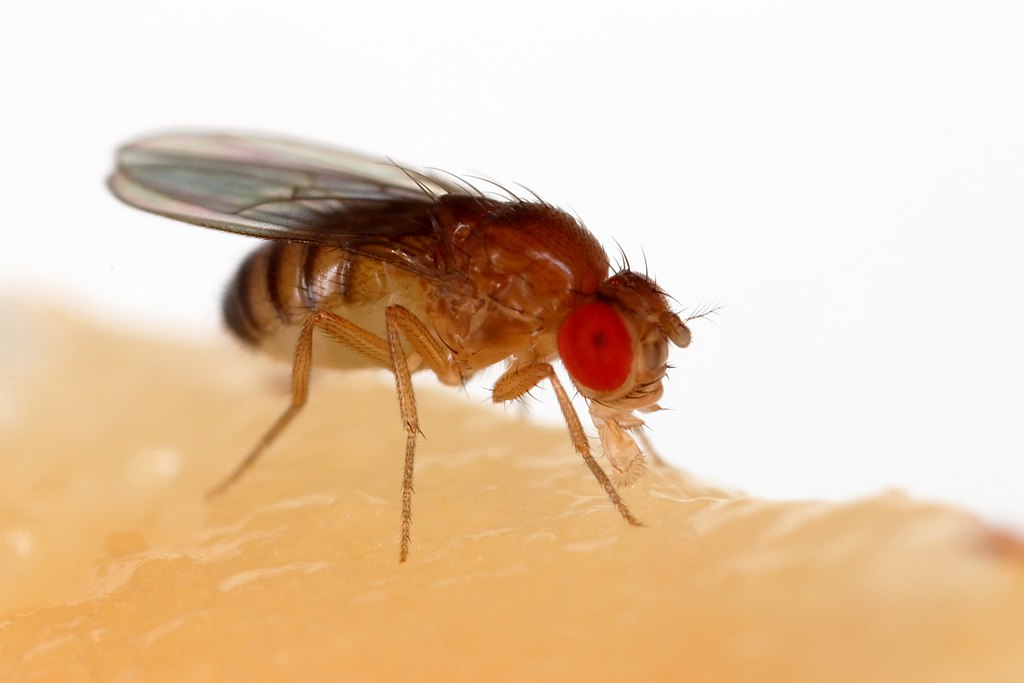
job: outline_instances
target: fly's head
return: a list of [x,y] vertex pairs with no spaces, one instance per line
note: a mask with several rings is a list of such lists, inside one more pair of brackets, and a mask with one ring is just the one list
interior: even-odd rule
[[646,276],[624,269],[601,284],[592,299],[575,308],[564,320],[558,332],[559,355],[578,390],[587,398],[611,409],[627,413],[637,410],[654,410],[663,392],[662,382],[668,367],[667,362],[670,343],[683,349],[689,345],[691,336],[686,324],[670,308],[665,293]]
[[657,402],[662,397],[670,344],[683,348],[689,345],[691,337],[688,327],[670,307],[666,295],[648,277],[624,269],[601,284],[592,299],[575,308],[562,322],[557,338],[559,355],[574,384],[590,405],[590,412],[604,451],[614,470],[619,483],[632,483],[643,471],[643,457],[630,432],[643,426],[643,421],[634,415],[634,411],[650,412],[658,409]]

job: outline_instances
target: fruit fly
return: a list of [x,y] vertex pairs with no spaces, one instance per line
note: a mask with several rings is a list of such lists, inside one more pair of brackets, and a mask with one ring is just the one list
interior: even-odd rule
[[228,327],[243,343],[292,360],[291,403],[235,469],[210,494],[222,492],[250,468],[306,403],[311,364],[343,368],[375,366],[393,372],[406,443],[402,488],[400,561],[406,561],[410,545],[414,460],[419,425],[411,374],[427,369],[446,385],[460,385],[480,370],[504,360],[508,366],[493,386],[493,401],[503,403],[522,398],[544,380],[553,388],[573,445],[626,523],[641,526],[592,454],[584,428],[551,363],[560,358],[576,390],[585,398],[606,457],[621,481],[642,471],[643,455],[631,433],[644,425],[636,413],[658,410],[670,343],[685,348],[692,337],[684,319],[671,310],[666,294],[647,276],[624,268],[612,274],[609,258],[594,236],[569,214],[539,199],[489,195],[456,176],[407,168],[391,161],[294,141],[220,134],[171,134],[144,139],[121,148],[109,185],[115,195],[132,206],[185,222],[269,240],[243,262],[224,296],[223,313]]

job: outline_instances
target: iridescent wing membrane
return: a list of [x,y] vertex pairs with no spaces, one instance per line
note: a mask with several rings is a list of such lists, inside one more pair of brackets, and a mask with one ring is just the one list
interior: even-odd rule
[[189,223],[267,239],[301,241],[339,246],[431,276],[424,261],[433,262],[437,238],[433,216],[437,197],[448,194],[471,195],[470,190],[452,177],[409,170],[392,162],[351,152],[281,139],[212,134],[166,134],[129,144],[118,152],[118,167],[109,182],[111,190],[123,201],[138,208]]

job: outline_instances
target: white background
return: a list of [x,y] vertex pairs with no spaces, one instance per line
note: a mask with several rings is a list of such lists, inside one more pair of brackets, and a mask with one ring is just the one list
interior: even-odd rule
[[659,449],[705,479],[772,497],[848,498],[897,487],[917,495],[962,503],[994,520],[1024,527],[1024,376],[1021,227],[1024,216],[1024,5],[1018,2],[861,1],[853,3],[724,1],[639,3],[425,2],[134,3],[96,0],[78,3],[4,2],[0,15],[0,294],[58,301],[109,321],[195,337],[219,335],[218,298],[224,282],[252,241],[150,217],[117,204],[102,186],[117,144],[146,132],[178,126],[279,132],[394,156],[403,161],[522,182],[578,214],[613,253],[615,240],[683,305],[724,304],[715,320],[694,322],[694,345],[676,354],[663,412],[650,420]]

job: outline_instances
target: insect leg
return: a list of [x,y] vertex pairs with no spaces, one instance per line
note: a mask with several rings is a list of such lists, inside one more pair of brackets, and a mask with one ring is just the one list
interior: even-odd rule
[[622,517],[632,526],[644,526],[641,522],[633,516],[606,474],[591,454],[589,443],[578,416],[572,405],[571,400],[558,379],[552,366],[547,363],[536,363],[520,368],[511,368],[498,379],[493,388],[493,398],[495,402],[506,402],[520,397],[546,378],[552,385],[568,428],[573,445]]
[[432,334],[424,323],[410,311],[402,306],[395,305],[386,308],[386,319],[392,324],[396,326],[427,366],[443,383],[451,385],[460,383],[463,378],[450,350],[446,347]]
[[254,464],[264,451],[279,435],[304,405],[308,396],[308,385],[312,362],[312,346],[314,330],[319,329],[336,341],[388,369],[392,367],[391,354],[385,340],[328,311],[318,310],[311,313],[300,329],[293,357],[291,397],[290,405],[263,435],[259,441],[229,475],[207,493],[207,498],[213,498],[221,494],[242,476]]
[[450,352],[433,337],[424,324],[408,310],[400,306],[389,306],[385,311],[387,342],[392,358],[400,409],[407,436],[406,450],[402,488],[402,523],[400,547],[400,563],[407,559],[411,537],[411,510],[413,490],[414,461],[416,441],[419,432],[417,412],[411,377],[406,356],[401,344],[400,335],[404,336],[415,351],[441,380],[449,383],[462,378]]

